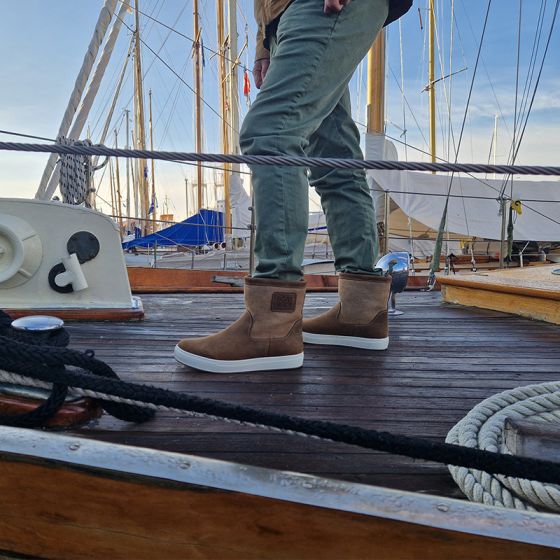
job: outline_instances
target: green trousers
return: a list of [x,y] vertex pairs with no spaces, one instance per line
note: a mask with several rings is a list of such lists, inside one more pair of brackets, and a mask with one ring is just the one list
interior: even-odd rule
[[[280,155],[363,159],[359,133],[352,119],[348,83],[358,64],[364,58],[387,17],[389,0],[352,0],[338,15],[324,15],[323,0],[295,0],[282,15],[275,36],[270,40],[271,61],[264,83],[244,121],[240,136],[241,153],[252,155]],[[376,273],[377,241],[374,210],[364,171],[277,166],[251,166],[254,193],[256,228],[255,252],[257,258],[256,277],[298,280],[302,278],[302,263],[308,227],[308,185],[316,189],[320,197],[335,258],[335,269],[346,272]]]

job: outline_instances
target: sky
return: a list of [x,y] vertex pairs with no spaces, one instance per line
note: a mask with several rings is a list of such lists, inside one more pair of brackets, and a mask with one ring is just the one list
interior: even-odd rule
[[[465,125],[457,160],[473,162],[508,162],[515,126],[516,80],[518,109],[531,100],[557,0],[492,0],[478,67],[474,74],[488,0],[435,0],[437,27],[437,82],[438,134],[438,157],[454,161],[463,121]],[[103,0],[0,0],[0,129],[53,138],[56,134],[101,8]],[[147,48],[143,49],[144,90],[153,90],[154,149],[194,151],[193,81],[192,42],[161,24],[170,26],[192,39],[192,0],[140,0],[140,10],[159,21],[141,17],[143,41],[167,63],[168,67]],[[415,0],[414,6],[405,17],[387,28],[386,105],[386,134],[394,140],[402,160],[425,161],[429,134],[427,81],[427,0]],[[516,162],[530,164],[558,164],[560,119],[560,25],[557,21]],[[209,49],[216,50],[215,2],[199,0],[203,43],[205,47],[204,88],[204,125],[205,152],[220,152],[220,123],[218,115],[217,58]],[[0,152],[0,196],[34,197],[47,157],[43,155]],[[168,211],[181,220],[186,214],[185,178],[192,183],[194,174],[191,166],[166,163],[156,163],[156,182],[160,213],[166,200]],[[130,30],[123,28],[87,123],[93,142],[97,142],[130,43]],[[240,61],[248,67],[252,65],[255,29],[251,0],[239,0],[237,4],[239,49],[248,42]],[[350,83],[355,119],[364,133],[366,65],[362,63]],[[110,129],[116,130],[120,146],[124,144],[124,109],[132,109],[132,75],[129,68]],[[528,93],[524,93],[541,7],[545,7],[541,37]],[[109,188],[106,173],[102,180],[99,175],[98,208],[108,212]],[[242,117],[258,91],[253,87],[248,101],[241,95],[240,109]],[[474,86],[467,113],[467,98],[474,76]],[[212,184],[215,173],[207,170],[205,179]],[[492,143],[497,114],[497,142]],[[131,13],[125,23],[134,27]],[[517,75],[518,34],[520,56]],[[0,134],[1,140],[16,139]],[[521,1],[521,29],[518,33]],[[522,126],[517,124],[519,139]]]

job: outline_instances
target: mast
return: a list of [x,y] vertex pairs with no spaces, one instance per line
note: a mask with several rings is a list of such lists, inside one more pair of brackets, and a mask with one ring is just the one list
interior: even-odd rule
[[109,180],[111,199],[111,215],[114,216],[116,215],[115,208],[115,198],[114,185],[112,167],[112,162],[110,159],[109,164]]
[[[367,133],[374,135],[384,135],[385,126],[385,116],[384,112],[385,102],[385,30],[383,29],[378,35],[368,54],[368,76],[367,99]],[[376,219],[379,242],[379,253],[383,254],[388,251],[389,209],[390,202],[387,193],[374,190]]]
[[[498,136],[498,128],[499,116],[497,113],[495,116],[494,128],[493,147],[493,164],[496,165],[497,163],[497,158]],[[494,179],[498,178],[497,177],[496,173],[494,173]]]
[[429,81],[428,85],[429,97],[430,136],[430,146],[431,162],[436,164],[436,113],[435,68],[435,23],[434,0],[429,0]]
[[[139,0],[135,0],[135,90],[136,124],[136,137],[137,149],[146,150],[146,143],[143,88],[143,79],[141,61],[141,51],[139,17]],[[137,174],[138,184],[140,193],[141,213],[145,229],[147,225],[149,205],[148,197],[147,172],[147,164],[145,159],[140,159]]]
[[370,50],[368,54],[368,77],[367,100],[367,133],[384,134],[385,67],[385,30],[383,29],[379,34]]
[[[126,185],[127,191],[126,214],[129,218],[132,217],[131,202],[130,177],[130,158],[126,158]],[[126,149],[130,149],[130,141],[129,118],[130,109],[125,109],[125,114],[126,124],[125,122],[126,140],[125,145]],[[128,221],[130,226],[130,218]]]
[[189,179],[185,178],[185,191],[186,211],[186,217],[187,219],[190,215],[189,210],[189,195],[188,180]]
[[[238,72],[239,61],[238,44],[236,0],[228,0],[228,24],[229,46],[229,60],[228,64],[230,68],[229,77],[229,123],[225,122],[229,136],[229,153],[236,155],[240,154],[239,139],[239,95]],[[231,232],[231,219],[230,192],[226,193],[226,225],[228,226],[227,233]],[[231,164],[231,175],[236,174],[239,179],[240,164]]]
[[[117,156],[115,159],[116,173],[116,194],[117,214],[121,235],[122,233],[123,226],[122,213],[122,202],[120,182],[119,160]],[[116,128],[114,132],[115,136],[115,148],[118,149],[118,133]]]
[[[151,195],[153,207],[152,218],[152,234],[156,229],[156,205],[155,182],[155,161],[152,157],[151,164],[151,172],[152,182]],[[150,88],[149,93],[149,110],[150,144],[150,148],[152,152],[154,150],[153,135],[153,126],[152,103],[152,91]]]
[[[195,42],[193,46],[195,50],[194,54],[195,56],[195,124],[196,128],[195,135],[196,144],[195,149],[196,153],[202,153],[202,140],[201,119],[202,115],[201,98],[202,93],[201,88],[201,74],[200,51],[200,45],[201,31],[199,25],[199,21],[198,0],[193,0],[194,30]],[[198,212],[203,208],[203,175],[201,162],[197,162],[197,192]]]
[[[230,153],[229,138],[230,136],[228,126],[228,95],[227,88],[228,84],[225,52],[226,54],[225,43],[224,14],[224,0],[216,0],[217,12],[217,34],[219,55],[218,66],[218,78],[220,83],[221,121],[221,130],[222,150],[224,154]],[[225,164],[223,174],[224,187],[225,211],[225,220],[226,232],[229,233],[231,229],[231,206],[230,183],[230,166]]]

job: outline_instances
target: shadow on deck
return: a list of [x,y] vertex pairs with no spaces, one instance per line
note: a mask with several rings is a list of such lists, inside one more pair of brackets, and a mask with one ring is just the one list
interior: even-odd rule
[[[176,363],[171,355],[176,341],[185,335],[207,335],[231,323],[242,311],[242,295],[223,294],[143,295],[146,317],[143,323],[115,324],[70,324],[73,348],[94,349],[97,357],[109,363],[123,379],[288,414],[343,423],[443,441],[449,429],[476,404],[492,394],[518,386],[557,380],[560,360],[560,332],[557,327],[500,313],[442,304],[439,293],[408,293],[399,296],[398,305],[406,314],[391,319],[391,344],[386,352],[371,353],[365,350],[306,346],[305,366],[297,371],[223,375],[198,373]],[[79,431],[81,435],[107,441],[204,456],[265,467],[316,474],[325,477],[455,497],[461,497],[445,466],[356,448],[198,418],[159,413],[153,421],[138,426],[106,417]],[[305,313],[308,317],[323,311],[336,301],[336,294],[308,294]]]

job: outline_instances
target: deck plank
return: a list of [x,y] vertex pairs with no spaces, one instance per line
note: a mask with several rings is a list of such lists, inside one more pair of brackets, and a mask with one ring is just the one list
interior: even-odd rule
[[[306,346],[305,364],[302,370],[228,375],[197,373],[174,362],[171,351],[179,337],[209,334],[227,325],[242,312],[243,296],[234,294],[143,295],[146,318],[142,323],[79,323],[69,325],[73,348],[95,350],[97,357],[108,362],[123,379],[278,412],[384,430],[442,441],[450,428],[476,404],[492,394],[518,386],[557,380],[560,357],[560,331],[557,327],[492,311],[442,304],[440,293],[411,292],[399,295],[398,305],[406,314],[391,320],[391,345],[386,352],[371,353],[362,350]],[[106,416],[78,432],[85,437],[181,452],[268,467],[299,471],[346,480],[456,497],[460,495],[445,466],[378,453],[344,445],[272,433],[266,430],[160,412],[153,421],[137,426]],[[319,293],[306,296],[306,316],[322,313],[336,301],[336,294]]]

